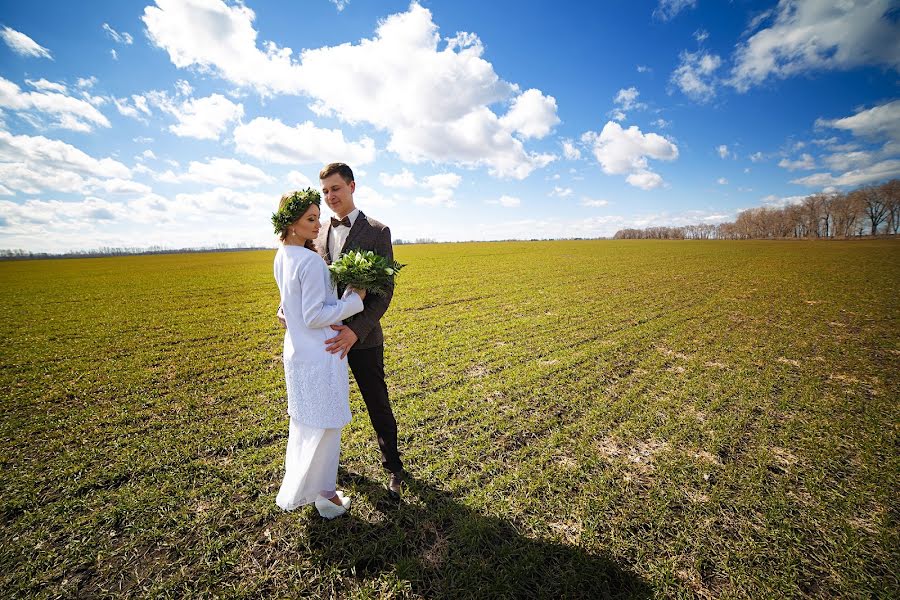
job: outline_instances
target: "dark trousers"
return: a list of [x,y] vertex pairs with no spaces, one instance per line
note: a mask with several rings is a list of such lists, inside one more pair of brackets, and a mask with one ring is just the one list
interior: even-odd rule
[[390,405],[384,371],[384,349],[382,345],[372,348],[351,350],[348,355],[348,362],[367,408],[371,422],[376,434],[382,457],[382,466],[390,472],[400,472],[403,467],[398,450],[397,437],[397,424]]

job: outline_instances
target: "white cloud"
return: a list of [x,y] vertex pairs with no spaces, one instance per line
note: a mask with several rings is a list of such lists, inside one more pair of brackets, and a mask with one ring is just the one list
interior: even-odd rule
[[110,49],[110,54],[113,60],[118,61],[118,54],[116,49]]
[[652,72],[652,70],[650,67],[643,65],[637,65],[636,70],[640,73]]
[[425,177],[422,181],[423,185],[430,190],[430,196],[419,196],[414,199],[415,203],[424,205],[435,206],[441,206],[449,208],[455,207],[456,203],[454,197],[455,190],[463,179],[458,175],[454,173],[442,173]]
[[555,98],[543,95],[538,89],[530,89],[515,97],[509,110],[500,120],[501,125],[508,130],[519,134],[524,138],[544,138],[560,120],[556,114],[557,108]]
[[617,93],[613,102],[623,110],[629,110],[645,108],[646,104],[636,101],[640,93],[634,86],[626,89],[620,89]]
[[572,140],[568,139],[563,139],[562,144],[564,157],[568,160],[579,160],[581,157],[581,153],[579,149],[575,146]]
[[26,79],[25,82],[36,89],[47,92],[56,92],[62,94],[67,94],[67,89],[65,85],[61,83],[51,82],[42,78],[43,79],[36,80]]
[[140,155],[142,159],[155,159],[157,158],[153,151],[149,149],[146,150],[145,149],[141,155]]
[[709,38],[709,32],[703,29],[698,29],[700,30],[695,31],[693,35],[694,39],[701,45],[705,40]]
[[388,198],[373,188],[363,185],[357,185],[354,195],[354,201],[358,206],[367,208],[371,207],[388,208],[395,206],[397,202],[392,198]]
[[893,0],[871,0],[828,2],[817,0],[780,0],[774,12],[774,22],[768,27],[757,32],[737,48],[730,84],[740,91],[745,91],[771,77],[783,78],[818,70],[846,69],[865,64],[886,65],[900,71],[900,22],[891,16],[891,11],[896,9]]
[[660,118],[655,121],[652,124],[659,128],[663,128],[667,127],[671,125],[671,122],[661,118]]
[[[465,166],[486,166],[495,176],[522,178],[553,161],[556,156],[526,151],[517,133],[525,138],[546,135],[557,121],[554,99],[532,89],[512,100],[512,108],[502,119],[488,107],[515,97],[520,88],[499,78],[491,64],[482,58],[483,46],[475,34],[461,32],[444,40],[443,48],[430,11],[413,2],[407,12],[392,15],[380,21],[374,37],[352,44],[304,50],[299,61],[292,59],[293,51],[264,41],[265,53],[257,47],[253,11],[242,4],[230,5],[210,0],[183,1],[157,0],[157,5],[145,8],[143,19],[152,42],[167,51],[174,65],[216,75],[241,87],[251,87],[261,94],[305,94],[313,99],[312,109],[319,115],[333,115],[350,124],[365,122],[389,133],[388,148],[406,162],[444,161]],[[334,93],[334,72],[342,73],[340,93]],[[535,117],[526,123],[521,115]]]
[[727,145],[724,144],[717,147],[717,152],[721,159],[727,159],[731,154]]
[[213,184],[226,187],[250,187],[266,183],[270,183],[275,180],[258,168],[241,162],[235,159],[225,158],[214,158],[205,163],[191,161],[188,166],[188,171],[182,176],[182,180]]
[[21,56],[28,57],[38,57],[47,58],[52,60],[52,56],[49,50],[36,42],[28,36],[5,25],[0,32],[0,36],[10,49]]
[[79,131],[91,131],[94,126],[110,127],[110,123],[104,115],[88,102],[58,92],[24,92],[14,83],[0,76],[0,107],[18,111],[36,111],[47,114],[55,118],[52,126]]
[[177,104],[164,92],[152,92],[144,96],[133,97],[137,108],[149,115],[149,110],[146,106],[146,99],[165,112],[175,117],[178,122],[167,129],[179,137],[214,140],[218,140],[232,122],[240,120],[244,113],[243,104],[236,104],[219,94],[213,94],[204,98],[189,98]]
[[728,184],[728,180],[726,178],[722,177],[721,177],[717,179],[717,184],[722,185],[726,185]]
[[830,173],[819,173],[790,181],[792,183],[815,187],[830,186],[843,187],[864,185],[879,182],[900,176],[900,159],[888,159],[862,169],[857,169],[846,172],[838,176],[834,176]]
[[130,34],[125,32],[119,33],[107,23],[103,23],[102,28],[112,40],[118,43],[126,45],[130,45],[133,43],[133,39]]
[[756,163],[761,161],[765,158],[764,157],[763,153],[759,151],[749,156],[751,162]]
[[559,186],[555,186],[553,190],[548,195],[557,197],[562,198],[570,196],[573,192],[572,188],[564,188]]
[[287,180],[292,189],[300,189],[311,188],[316,189],[319,185],[314,183],[307,176],[294,169],[287,174]]
[[778,166],[791,171],[798,170],[807,170],[816,168],[815,161],[811,154],[805,153],[800,157],[802,158],[792,161],[788,160],[787,158],[783,158],[778,164]]
[[350,3],[350,0],[330,0],[331,3],[334,4],[338,12],[342,12],[346,6]]
[[708,102],[715,96],[716,84],[715,72],[723,62],[719,56],[704,51],[692,52],[683,51],[680,55],[680,63],[671,76],[671,82],[690,98],[698,102]]
[[0,130],[0,180],[10,189],[33,195],[47,189],[61,193],[76,193],[85,191],[107,179],[130,179],[132,173],[124,164],[109,158],[97,159],[66,143],[40,136],[15,135]]
[[648,158],[663,160],[675,160],[678,156],[677,146],[662,136],[655,133],[642,133],[638,127],[634,126],[624,129],[617,123],[608,121],[599,135],[590,131],[581,136],[584,142],[592,144],[594,154],[605,174],[627,175],[626,180],[631,185],[644,189],[653,189],[665,183],[659,175],[649,170]]
[[180,96],[190,97],[193,93],[193,89],[189,82],[183,79],[176,80],[175,86],[178,94]]
[[412,172],[404,168],[400,173],[396,174],[380,173],[379,178],[380,182],[387,187],[396,188],[408,189],[416,186],[417,184],[415,177]]
[[502,195],[499,199],[495,200],[488,200],[486,203],[491,204],[499,205],[505,208],[518,208],[521,204],[521,200],[520,198],[507,195]]
[[679,14],[683,10],[695,7],[697,0],[659,0],[657,7],[653,12],[653,17],[662,21],[669,21]]
[[76,83],[77,87],[83,89],[89,89],[93,87],[97,82],[98,80],[95,76],[91,76],[87,78],[77,78]]
[[816,127],[829,127],[849,131],[855,136],[879,139],[885,138],[900,142],[900,99],[865,110],[861,110],[852,116],[832,120],[820,119],[816,120]]
[[661,176],[654,172],[648,171],[642,171],[629,174],[626,178],[626,182],[633,186],[646,190],[656,189],[664,184],[664,182]]
[[366,164],[374,161],[376,152],[374,142],[371,138],[363,137],[356,142],[347,141],[340,129],[323,129],[316,127],[310,120],[292,127],[276,119],[257,117],[248,123],[237,126],[233,132],[237,151],[267,162],[283,164],[326,164],[337,161],[345,162],[354,166]]
[[603,207],[609,205],[609,201],[601,199],[592,199],[587,197],[583,197],[580,205],[594,208]]

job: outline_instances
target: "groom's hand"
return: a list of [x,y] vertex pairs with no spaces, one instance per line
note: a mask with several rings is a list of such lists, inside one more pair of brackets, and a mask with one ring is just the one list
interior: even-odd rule
[[286,328],[287,326],[282,306],[279,306],[279,308],[276,314],[278,320],[283,328]]
[[341,358],[344,358],[358,339],[357,335],[348,327],[344,325],[330,325],[331,329],[339,332],[337,335],[325,341],[327,351],[333,354],[341,352]]

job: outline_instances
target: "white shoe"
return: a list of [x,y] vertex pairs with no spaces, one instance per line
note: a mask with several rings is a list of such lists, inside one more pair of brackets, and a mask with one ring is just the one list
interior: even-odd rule
[[349,510],[351,505],[351,499],[345,497],[343,492],[337,489],[336,494],[340,499],[343,507],[347,510]]
[[[347,508],[344,506],[339,506],[335,504],[329,499],[324,498],[323,496],[319,495],[315,501],[315,506],[320,515],[325,518],[330,520],[340,516],[347,512]],[[342,505],[344,501],[342,498]]]

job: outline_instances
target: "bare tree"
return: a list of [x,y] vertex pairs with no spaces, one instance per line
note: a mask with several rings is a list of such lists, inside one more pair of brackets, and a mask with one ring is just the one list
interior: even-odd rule
[[900,179],[894,179],[889,181],[881,186],[883,198],[886,205],[888,215],[887,232],[896,235],[900,229]]
[[881,189],[873,186],[868,186],[861,189],[865,214],[869,220],[871,225],[870,235],[877,235],[877,229],[884,220],[888,211],[888,207],[886,203]]

